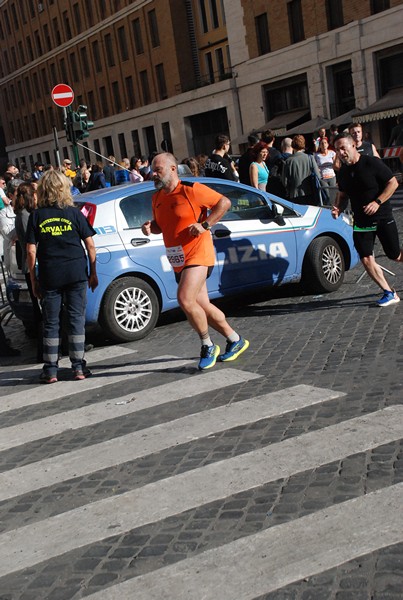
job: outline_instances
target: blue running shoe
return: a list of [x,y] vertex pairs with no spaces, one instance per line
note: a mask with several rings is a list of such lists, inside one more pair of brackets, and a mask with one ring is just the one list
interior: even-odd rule
[[198,366],[199,370],[205,370],[213,367],[216,363],[217,358],[220,352],[220,347],[214,344],[210,346],[202,345],[199,364]]
[[238,341],[234,342],[230,342],[228,341],[226,346],[226,350],[224,354],[220,355],[218,359],[222,362],[227,362],[235,360],[235,359],[249,347],[249,341],[241,337]]
[[389,306],[389,305],[399,303],[400,299],[395,291],[392,291],[384,290],[384,293],[381,299],[377,301],[377,305],[380,307],[384,307]]

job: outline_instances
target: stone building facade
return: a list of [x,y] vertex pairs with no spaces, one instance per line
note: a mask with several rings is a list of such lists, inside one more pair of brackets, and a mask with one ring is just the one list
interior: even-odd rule
[[[0,109],[8,155],[11,160],[30,162],[55,162],[52,126],[57,128],[62,157],[73,156],[63,128],[63,110],[53,104],[50,91],[57,83],[69,83],[76,94],[73,108],[81,104],[88,105],[88,115],[96,123],[80,153],[92,162],[97,158],[113,154],[118,158],[160,150],[162,142],[168,143],[178,158],[212,150],[215,133],[228,132],[233,141],[233,151],[237,152],[246,134],[267,124],[283,134],[291,127],[318,115],[330,120],[353,109],[364,109],[393,89],[402,87],[403,34],[402,30],[403,0],[231,0],[96,0],[87,4],[77,0],[0,0]],[[376,143],[382,147],[394,121],[391,117],[371,124],[371,133]]]

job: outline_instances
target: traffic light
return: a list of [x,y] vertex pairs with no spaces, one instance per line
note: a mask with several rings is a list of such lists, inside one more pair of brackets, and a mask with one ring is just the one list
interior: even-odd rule
[[81,104],[75,112],[68,110],[64,124],[67,140],[73,144],[75,144],[77,140],[81,140],[90,136],[88,130],[94,126],[94,122],[88,119],[87,112],[87,107]]
[[72,110],[68,109],[66,114],[66,118],[64,122],[64,126],[66,134],[67,140],[73,144],[75,144],[76,139],[75,132],[73,127],[74,119],[74,114]]
[[73,113],[74,118],[73,123],[73,127],[75,134],[75,139],[80,140],[90,136],[88,130],[94,126],[94,122],[88,119],[87,110],[87,106],[83,105],[80,105],[75,113]]

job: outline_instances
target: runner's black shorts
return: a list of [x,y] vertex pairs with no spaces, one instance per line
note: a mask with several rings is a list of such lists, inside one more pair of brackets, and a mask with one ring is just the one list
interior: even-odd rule
[[[191,267],[201,266],[199,265],[188,265],[190,266],[186,266],[179,272],[174,272],[176,282],[179,283],[181,277],[181,273],[182,273],[184,269],[193,268]],[[209,266],[208,268],[207,266],[207,274],[206,279],[208,279],[210,277],[214,267],[213,266]]]
[[355,247],[361,259],[372,255],[376,238],[377,236],[387,257],[395,261],[400,255],[400,248],[398,231],[396,223],[393,217],[389,218],[383,219],[369,227],[360,227],[354,225],[353,239]]

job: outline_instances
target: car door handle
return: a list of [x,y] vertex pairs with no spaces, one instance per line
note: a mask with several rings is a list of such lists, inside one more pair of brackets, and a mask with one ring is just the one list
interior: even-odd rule
[[228,229],[215,229],[213,233],[213,236],[218,238],[222,238],[230,236],[232,232]]
[[150,242],[150,239],[148,238],[132,238],[130,244],[135,247],[144,245]]

